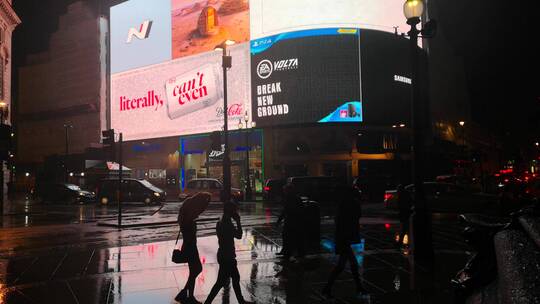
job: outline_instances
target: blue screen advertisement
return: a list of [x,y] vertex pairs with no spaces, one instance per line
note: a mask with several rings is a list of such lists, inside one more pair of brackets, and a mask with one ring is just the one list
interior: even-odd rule
[[307,123],[355,123],[364,121],[360,89],[359,42],[360,30],[352,28],[325,28],[290,32],[262,38],[251,41],[250,49],[251,55],[251,68],[252,118],[260,126]]

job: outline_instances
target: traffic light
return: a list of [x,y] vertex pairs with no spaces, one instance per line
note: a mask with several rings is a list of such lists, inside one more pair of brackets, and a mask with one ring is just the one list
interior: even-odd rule
[[221,141],[221,132],[217,131],[215,131],[210,134],[211,146],[211,150],[216,151],[220,151],[222,150]]
[[12,128],[10,125],[0,124],[0,160],[8,160],[12,146]]
[[115,141],[114,140],[114,129],[110,129],[102,131],[102,143],[105,145],[113,146]]
[[113,159],[114,157],[115,152],[114,147],[115,142],[114,135],[114,129],[110,129],[102,131],[102,142],[104,146],[104,148],[109,154]]

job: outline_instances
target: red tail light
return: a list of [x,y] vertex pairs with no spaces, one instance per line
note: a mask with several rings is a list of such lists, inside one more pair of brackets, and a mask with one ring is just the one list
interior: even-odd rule
[[268,191],[267,192],[271,190],[271,188],[267,186],[265,186],[264,189],[264,191]]
[[384,196],[384,200],[386,201],[390,200],[393,196],[393,194],[389,193],[385,193]]

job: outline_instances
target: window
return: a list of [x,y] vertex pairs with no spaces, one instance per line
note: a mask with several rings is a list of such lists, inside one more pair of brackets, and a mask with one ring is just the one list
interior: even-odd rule
[[221,189],[221,186],[219,182],[215,181],[214,181],[210,183],[211,189]]
[[197,181],[189,181],[187,185],[188,190],[189,189],[193,189],[196,188]]
[[209,189],[209,181],[204,180],[203,182],[202,180],[202,185],[201,189]]

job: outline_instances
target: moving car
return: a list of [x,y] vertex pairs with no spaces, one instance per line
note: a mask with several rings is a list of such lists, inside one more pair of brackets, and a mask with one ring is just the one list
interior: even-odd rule
[[45,184],[38,188],[37,195],[44,202],[61,202],[73,204],[81,204],[95,202],[96,196],[94,192],[87,191],[83,190],[78,186],[73,184],[65,183],[55,183],[51,184]]
[[[184,191],[179,195],[179,199],[183,200],[199,192],[209,192],[212,196],[211,201],[221,201],[220,194],[223,188],[223,184],[219,180],[211,178],[197,178],[191,180],[187,182]],[[243,191],[237,188],[231,188],[231,198],[237,201],[240,201],[244,199],[244,195]]]
[[[461,208],[466,208],[474,206],[477,207],[492,205],[496,205],[498,202],[498,196],[478,192],[474,192],[466,188],[454,184],[438,182],[424,182],[424,190],[427,202],[430,207],[436,209]],[[386,208],[393,209],[398,209],[398,195],[397,190],[386,190],[384,197],[384,204]],[[414,195],[414,184],[406,185],[404,190]]]
[[263,188],[263,197],[265,201],[278,202],[278,203],[282,201],[283,197],[283,188],[286,183],[285,179],[270,178],[265,181],[265,184]]
[[[156,203],[160,203],[164,201],[166,196],[166,192],[150,183],[146,180],[142,180],[130,178],[122,179],[122,202],[142,202],[146,204]],[[106,204],[117,201],[118,179],[105,179],[100,181],[96,192],[97,192],[98,201],[102,204]]]
[[289,177],[287,180],[287,185],[292,185],[297,192],[299,196],[307,200],[315,201],[320,203],[327,202],[334,202],[334,192],[337,186],[341,184],[345,185],[345,182],[340,180],[339,178],[327,176],[304,176],[302,177]]

